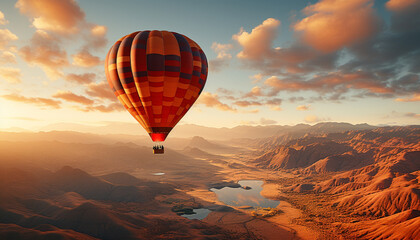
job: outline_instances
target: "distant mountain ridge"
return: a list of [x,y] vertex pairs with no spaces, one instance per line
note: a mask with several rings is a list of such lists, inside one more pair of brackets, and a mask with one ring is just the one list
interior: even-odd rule
[[[282,125],[249,126],[243,125],[230,128],[225,127],[221,128],[209,127],[192,124],[180,124],[173,129],[169,136],[173,138],[190,138],[196,136],[200,136],[207,139],[218,140],[228,140],[234,138],[264,138],[282,135],[289,133],[299,133],[303,134],[310,133],[324,133],[339,132],[353,130],[357,130],[372,129],[377,127],[366,124],[355,124],[332,122],[322,122],[314,125],[302,124],[298,124],[294,126]],[[74,131],[98,134],[122,134],[142,136],[147,136],[147,134],[137,123],[130,123],[111,122],[97,126],[92,126],[73,123],[57,123],[46,126],[39,129],[41,131]]]

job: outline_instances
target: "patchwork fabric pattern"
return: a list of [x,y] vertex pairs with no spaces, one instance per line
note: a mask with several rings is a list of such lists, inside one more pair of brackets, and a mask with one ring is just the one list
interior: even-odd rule
[[208,71],[208,63],[204,53],[197,43],[185,36],[174,32],[162,31],[143,31],[130,34],[117,41],[110,49],[105,60],[105,70],[108,82],[115,95],[128,111],[146,130],[154,141],[164,141],[168,134],[192,106],[202,91],[206,82]]

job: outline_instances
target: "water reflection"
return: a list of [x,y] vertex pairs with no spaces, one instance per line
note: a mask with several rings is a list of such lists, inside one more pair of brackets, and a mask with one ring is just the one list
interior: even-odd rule
[[241,188],[234,188],[226,187],[221,189],[217,189],[213,188],[209,190],[215,192],[219,200],[228,205],[235,206],[241,206],[264,207],[262,208],[268,207],[275,208],[279,203],[279,201],[268,199],[259,194],[263,189],[262,187],[263,181],[257,180],[243,180],[238,182],[242,186],[248,186],[252,188],[248,190]]
[[158,176],[164,175],[166,173],[160,172],[156,173],[153,173],[153,175]]
[[201,220],[205,218],[211,211],[207,209],[203,208],[198,208],[200,209],[194,209],[195,214],[186,214],[180,215],[184,217],[185,217],[189,219],[197,219]]

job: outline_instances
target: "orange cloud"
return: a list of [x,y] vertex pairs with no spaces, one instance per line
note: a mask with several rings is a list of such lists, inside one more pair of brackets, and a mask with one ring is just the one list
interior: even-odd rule
[[214,41],[211,47],[217,54],[217,55],[216,59],[213,59],[209,61],[210,69],[213,71],[220,71],[222,67],[224,67],[228,66],[229,62],[228,62],[232,57],[232,56],[228,51],[232,49],[234,45],[230,44],[222,44],[215,42]]
[[237,54],[237,57],[247,64],[246,68],[253,68],[261,71],[260,78],[263,75],[270,75],[287,72],[288,73],[300,73],[306,71],[300,64],[317,56],[317,52],[309,47],[294,43],[289,47],[284,48],[278,47],[273,48],[273,41],[277,38],[278,29],[280,25],[280,21],[273,18],[268,18],[261,24],[252,29],[250,33],[247,32],[242,29],[238,34],[233,35],[233,39],[238,42],[242,49],[242,51]]
[[248,97],[253,98],[260,96],[264,96],[264,94],[259,86],[256,86],[252,88],[251,91],[245,94],[244,97]]
[[88,84],[93,82],[96,76],[94,73],[76,74],[71,73],[71,74],[66,75],[66,79],[67,81],[76,83],[81,84]]
[[272,41],[276,38],[277,34],[277,29],[280,25],[280,21],[273,18],[268,18],[260,25],[256,27],[249,33],[242,29],[238,34],[233,35],[233,39],[237,41],[244,49],[238,53],[237,57],[243,59],[248,59],[261,60],[264,56],[269,55],[272,51]]
[[405,11],[410,9],[415,8],[420,6],[420,2],[417,0],[389,0],[386,4],[387,9],[397,12]]
[[240,101],[236,101],[232,104],[242,107],[256,106],[260,106],[263,104],[260,102],[254,101],[250,101],[242,100]]
[[31,64],[37,65],[41,67],[47,75],[49,77],[52,79],[56,79],[63,76],[61,69],[65,66],[69,65],[67,58],[67,53],[64,49],[63,51],[58,44],[58,39],[43,31],[37,30],[31,40],[31,46],[25,46],[18,51],[25,61]]
[[101,64],[101,62],[100,58],[92,55],[86,50],[83,50],[79,52],[73,55],[72,54],[73,61],[73,65],[84,67],[92,67]]
[[[391,13],[391,29],[397,32],[418,32],[420,29],[420,20],[419,16],[420,12],[420,1],[416,0],[391,0],[386,3],[387,8]],[[411,37],[410,35],[406,37]]]
[[17,63],[15,54],[9,51],[3,51],[0,56],[0,63]]
[[18,40],[18,37],[9,30],[7,29],[0,29],[0,50],[4,50],[9,43],[9,42],[13,41]]
[[229,111],[236,112],[237,110],[233,108],[228,105],[221,102],[217,94],[212,94],[208,92],[203,92],[199,97],[196,102],[197,105],[201,105],[200,104],[207,106],[206,107],[216,108],[223,111]]
[[211,47],[217,54],[217,58],[220,59],[229,59],[233,56],[227,52],[233,48],[233,45],[231,44],[223,44],[215,42],[214,41]]
[[334,51],[353,44],[362,40],[368,38],[377,33],[380,27],[380,21],[373,9],[373,0],[354,0],[350,1],[336,0],[322,0],[317,3],[306,7],[303,12],[309,16],[294,24],[293,29],[300,34],[302,41],[316,49],[326,53]]
[[296,109],[300,111],[305,111],[309,109],[309,105],[299,105]]
[[21,81],[21,70],[17,68],[5,67],[0,67],[0,76],[7,81],[11,83],[20,83]]
[[0,25],[4,25],[8,24],[8,22],[5,18],[4,14],[0,11]]
[[397,98],[396,101],[401,102],[415,102],[420,101],[420,93],[418,93],[414,94],[411,98]]
[[27,117],[10,117],[9,119],[19,120],[28,121],[40,121],[40,119]]
[[96,25],[91,28],[91,32],[93,36],[102,37],[106,35],[107,31],[107,27],[105,26],[100,25]]
[[80,25],[84,23],[85,13],[81,10],[76,1],[72,0],[59,0],[61,1],[53,0],[18,0],[15,7],[19,8],[20,12],[31,18],[32,23],[35,28],[49,31],[65,35],[77,33],[80,29]]
[[265,80],[265,85],[269,86],[272,90],[272,95],[276,94],[280,91],[288,91],[295,92],[293,91],[311,90],[324,93],[329,92],[335,92],[337,93],[346,92],[350,89],[357,89],[366,90],[372,93],[393,93],[394,89],[390,88],[383,82],[375,78],[375,76],[370,73],[360,71],[356,73],[349,73],[333,72],[326,75],[320,75],[308,80],[303,80],[299,81],[285,78],[283,79],[273,76]]
[[274,106],[270,107],[271,110],[276,111],[280,111],[283,109],[281,107],[277,106]]
[[256,74],[250,77],[252,80],[253,78],[253,83],[256,83],[262,80],[263,76],[261,73],[257,73],[259,74]]
[[67,52],[61,49],[66,39],[76,43],[79,37],[84,40],[81,47],[83,50],[73,55],[73,64],[77,66],[88,67],[96,66],[101,63],[100,59],[89,52],[88,49],[95,49],[106,46],[107,41],[106,37],[107,29],[105,26],[90,23],[86,21],[84,12],[75,0],[18,0],[15,6],[19,9],[21,13],[28,17],[37,31],[31,40],[31,44],[20,49],[20,52],[25,61],[41,67],[52,80],[63,77],[62,68],[69,65],[67,58]]
[[73,93],[68,91],[58,91],[57,93],[52,96],[55,98],[59,98],[69,102],[73,102],[78,103],[85,105],[91,105],[95,102],[94,101],[86,97],[79,95]]
[[11,94],[9,95],[5,95],[1,96],[1,97],[10,101],[20,102],[30,104],[32,104],[44,107],[48,107],[52,108],[59,109],[60,107],[61,102],[56,100],[46,98],[32,97],[27,97],[15,94]]
[[91,48],[89,47],[96,48],[101,48],[105,46],[107,42],[106,35],[107,31],[107,27],[106,26],[90,24],[90,32],[88,36],[86,38],[87,42],[86,47]]
[[[273,98],[271,99],[266,99],[259,101],[253,101],[241,100],[233,102],[233,104],[238,106],[241,107],[260,106],[269,106],[271,110],[278,111],[282,110],[281,109],[280,106],[282,102],[282,100],[278,98]],[[257,109],[253,110],[250,110],[254,113],[260,111]]]
[[117,99],[114,94],[109,85],[106,81],[103,81],[99,83],[91,83],[87,85],[86,93],[90,96],[95,97],[102,99],[107,99],[112,101],[116,101]]
[[126,109],[122,106],[123,105],[118,102],[119,103],[112,103],[108,105],[86,106],[88,107],[86,107],[78,110],[80,110],[85,112],[96,111],[102,112],[106,113],[116,111],[123,111]]
[[412,113],[414,112],[410,112],[405,114],[404,115],[404,116],[409,117],[416,118],[420,118],[420,114]]

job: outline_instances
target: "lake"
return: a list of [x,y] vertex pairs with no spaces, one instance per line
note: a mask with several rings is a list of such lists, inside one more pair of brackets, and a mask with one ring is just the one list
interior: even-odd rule
[[233,206],[247,206],[267,208],[267,207],[274,208],[279,204],[279,201],[268,199],[262,196],[260,193],[263,189],[262,186],[264,182],[260,180],[242,180],[238,182],[242,187],[248,186],[252,188],[247,190],[243,188],[236,188],[225,187],[221,189],[217,189],[213,188],[209,189],[217,194],[218,200],[228,205]]
[[[233,206],[250,206],[256,208],[256,207],[267,208],[267,207],[274,208],[279,204],[279,201],[268,199],[262,196],[260,193],[263,189],[262,186],[264,182],[260,180],[242,180],[238,182],[242,187],[242,188],[236,188],[226,187],[219,189],[211,188],[210,190],[216,193],[218,200],[228,205]],[[211,211],[207,209],[203,208],[194,209],[195,214],[184,214],[180,216],[182,216],[191,219],[197,219],[201,220],[205,218]],[[251,187],[248,190],[243,188],[244,187]]]
[[201,220],[205,218],[211,211],[207,209],[203,208],[198,208],[200,209],[194,209],[195,214],[187,214],[179,215],[185,217],[189,219],[197,219]]

